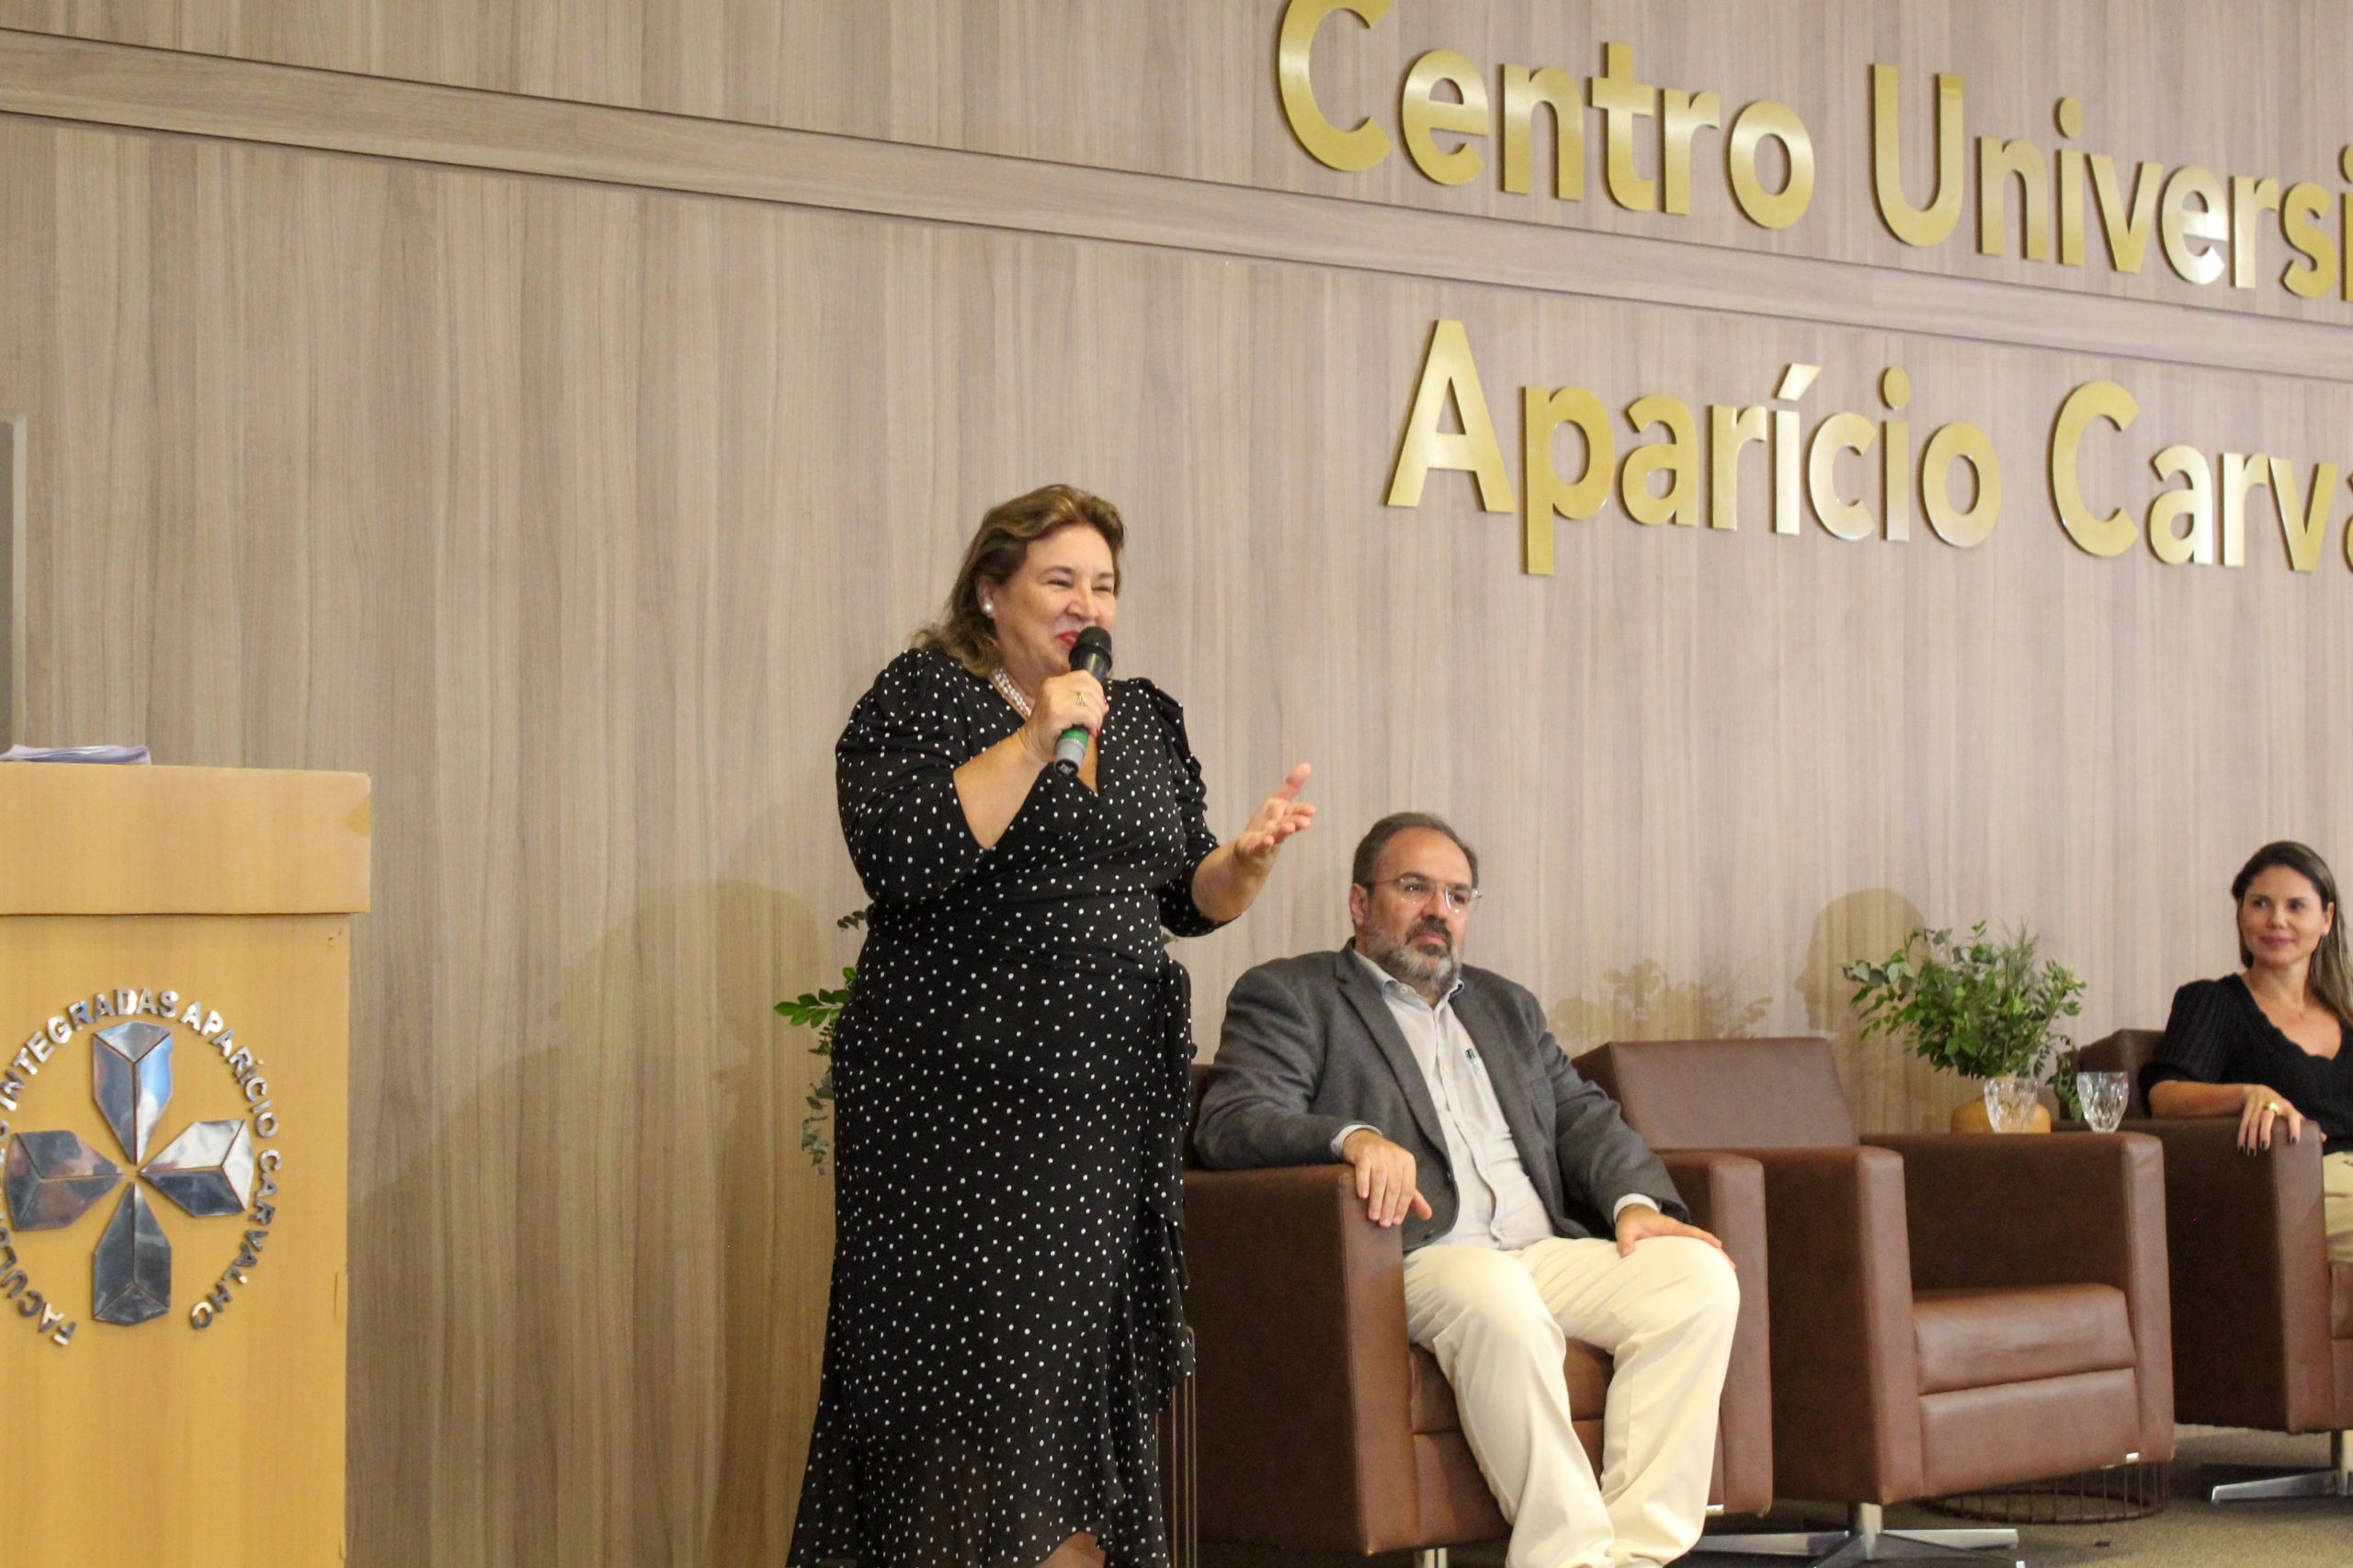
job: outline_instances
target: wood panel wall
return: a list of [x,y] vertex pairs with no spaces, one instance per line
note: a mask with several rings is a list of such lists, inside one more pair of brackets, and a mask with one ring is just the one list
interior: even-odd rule
[[[2329,66],[2353,53],[2353,23],[2342,7],[2302,0],[2086,0],[1887,6],[1876,0],[1829,0],[1797,10],[1771,0],[1720,0],[1701,10],[1624,1],[1397,0],[1377,27],[1336,16],[1317,41],[1317,88],[1335,120],[1373,116],[1396,134],[1396,96],[1409,64],[1427,50],[1449,47],[1480,66],[1492,97],[1502,65],[1558,66],[1580,80],[1601,70],[1604,40],[1623,42],[1643,82],[1721,96],[1727,118],[1758,98],[1784,102],[1801,114],[1825,162],[1814,211],[1797,228],[1768,234],[1741,218],[1724,187],[1722,132],[1702,132],[1690,215],[1625,212],[1601,199],[1599,130],[1587,136],[1588,193],[1580,204],[1503,193],[1494,174],[1445,188],[1415,173],[1402,148],[1369,175],[1338,175],[1306,157],[1276,106],[1273,62],[1283,0],[1056,5],[1041,0],[863,0],[858,4],[793,4],[781,0],[154,0],[133,7],[88,0],[0,0],[0,27],[385,77],[1247,187],[1292,190],[1765,252],[2341,322],[2345,315],[2268,289],[2193,288],[2154,266],[2138,277],[1976,256],[1964,238],[1927,252],[1895,243],[1870,210],[1868,66],[1899,64],[1910,87],[1942,71],[1966,82],[1969,137],[1991,134],[2138,160],[2345,187],[2338,157],[2353,129],[2335,108]],[[2063,95],[2083,102],[2083,132],[2061,138],[2052,113]],[[1915,194],[1925,191],[1931,166],[1923,146],[1914,165]],[[1928,110],[1915,97],[1906,129],[1926,132]],[[2287,258],[2275,231],[2265,253],[2274,272]]]
[[21,600],[24,573],[21,558],[23,533],[21,524],[25,508],[21,420],[0,415],[0,742],[13,743],[22,707],[19,687],[23,665],[24,614]]
[[[1049,478],[1111,494],[1132,526],[1120,658],[1184,699],[1225,829],[1297,758],[1325,813],[1247,921],[1188,947],[1206,1048],[1227,985],[1250,962],[1344,938],[1347,851],[1374,815],[1407,805],[1449,812],[1489,858],[1474,954],[1536,988],[1564,1041],[1730,1028],[1830,1032],[1867,1126],[1936,1125],[1962,1090],[1855,1036],[1834,966],[1926,922],[2025,919],[2091,982],[2080,1035],[2160,1019],[2173,984],[2231,966],[2227,878],[2256,843],[2294,835],[2353,860],[2341,749],[2353,631],[2340,493],[2318,571],[2297,574],[2263,511],[2238,571],[2086,556],[2051,522],[2041,446],[2068,388],[2112,375],[2141,398],[2140,423],[2086,445],[2086,487],[2138,511],[2163,442],[2353,465],[2342,311],[1947,256],[1954,279],[1929,278],[1828,187],[1803,239],[1540,210],[1396,181],[1358,191],[1305,162],[1272,104],[1273,6],[714,6],[556,27],[551,7],[109,7],[6,1],[0,22],[142,46],[0,34],[0,409],[26,416],[25,737],[146,741],[173,762],[365,769],[376,778],[378,909],[358,927],[353,1069],[351,1552],[354,1562],[724,1564],[773,1560],[787,1540],[820,1347],[831,1191],[794,1146],[813,1062],[768,1007],[855,957],[832,920],[860,899],[832,821],[830,744],[852,699],[934,604],[981,509]],[[2101,134],[2229,169],[2324,176],[2340,131],[2320,89],[2283,92],[2342,22],[2318,6],[2128,6],[1833,7],[1805,34],[1781,7],[1543,7],[1404,5],[1379,37],[1571,62],[1629,37],[1661,80],[1805,102],[1821,147],[1860,171],[1862,62],[1959,63],[1990,108],[2097,94]],[[1433,322],[1463,322],[1518,483],[1520,386],[1757,403],[1792,361],[1825,367],[1803,410],[1878,413],[1881,369],[1908,371],[1915,449],[1946,420],[1984,425],[2005,457],[2005,520],[1981,547],[1862,540],[1772,534],[1753,457],[1737,531],[1562,522],[1554,576],[1522,575],[1517,527],[1442,472],[1415,510],[1381,504]]]

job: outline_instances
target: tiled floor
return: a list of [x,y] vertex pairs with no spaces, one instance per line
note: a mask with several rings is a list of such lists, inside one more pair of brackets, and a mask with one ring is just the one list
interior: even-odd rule
[[[2083,1568],[2094,1564],[2131,1564],[2134,1568],[2223,1568],[2228,1565],[2278,1562],[2291,1568],[2335,1568],[2353,1564],[2353,1500],[2316,1499],[2218,1506],[2204,1500],[2220,1465],[2252,1464],[2282,1470],[2320,1468],[2327,1462],[2327,1439],[2185,1426],[2180,1436],[2169,1508],[2144,1520],[2095,1525],[2021,1527],[2021,1554],[2031,1568]],[[1337,1568],[1368,1561],[1358,1557],[1205,1547],[1203,1568]],[[1742,1520],[1738,1528],[1782,1529],[1829,1528],[1837,1519],[1837,1510],[1792,1508],[1761,1524]],[[1889,1527],[1954,1528],[1969,1524],[1914,1506],[1888,1509]],[[1450,1568],[1503,1568],[1505,1549],[1495,1544],[1459,1548],[1450,1554]],[[1708,1554],[1686,1559],[1687,1567],[1755,1568],[1792,1560]],[[1402,1556],[1372,1560],[1381,1568],[1411,1562]],[[1989,1568],[2007,1557],[1988,1557]]]

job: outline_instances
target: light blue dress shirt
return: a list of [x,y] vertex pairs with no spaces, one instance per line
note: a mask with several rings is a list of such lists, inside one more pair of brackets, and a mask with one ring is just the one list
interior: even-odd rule
[[[1550,1218],[1525,1169],[1484,1064],[1451,1004],[1462,986],[1459,979],[1434,1008],[1414,989],[1352,949],[1351,955],[1374,981],[1418,1065],[1438,1112],[1461,1201],[1455,1225],[1431,1244],[1480,1246],[1509,1251],[1521,1249],[1554,1235]],[[1350,1133],[1372,1124],[1356,1123],[1340,1130],[1329,1145],[1336,1158]],[[1612,1221],[1629,1204],[1656,1205],[1644,1195],[1626,1195],[1613,1206]]]

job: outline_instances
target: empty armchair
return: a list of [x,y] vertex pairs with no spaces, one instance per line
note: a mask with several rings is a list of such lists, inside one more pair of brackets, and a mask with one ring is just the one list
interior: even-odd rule
[[[1460,1428],[1452,1395],[1433,1358],[1407,1341],[1401,1234],[1368,1221],[1347,1165],[1187,1173],[1188,1314],[1196,1335],[1199,1528],[1209,1541],[1350,1552],[1430,1551],[1509,1533]],[[1722,1238],[1746,1285],[1724,1392],[1711,1506],[1736,1512],[1763,1512],[1772,1496],[1763,1176],[1753,1161],[1722,1154],[1662,1155],[1695,1220]],[[1611,1369],[1601,1352],[1572,1341],[1566,1351],[1567,1381],[1578,1432],[1598,1469],[1601,1412]]]
[[[2353,1265],[2331,1263],[2325,1256],[2320,1139],[2312,1135],[2292,1145],[2283,1138],[2252,1159],[2237,1150],[2235,1119],[2226,1119],[2131,1120],[2132,1130],[2156,1137],[2165,1146],[2172,1306],[2176,1336],[2188,1349],[2177,1374],[2176,1403],[2183,1420],[2290,1433],[2332,1433],[2332,1461],[2327,1470],[2221,1483],[2211,1491],[2215,1502],[2353,1494]],[[2158,1030],[2120,1030],[2082,1050],[2078,1062],[2085,1069],[2123,1071],[2131,1084],[2131,1117],[2148,1117],[2139,1074],[2163,1040]]]
[[1883,1505],[2172,1455],[2173,1410],[2161,1148],[2146,1137],[1858,1136],[1824,1040],[1617,1042],[1578,1059],[1578,1070],[1609,1091],[1654,1150],[1735,1150],[1763,1165],[1769,1246],[1776,1488],[1786,1496],[1847,1504],[1848,1529],[1812,1536],[1705,1538],[1701,1548],[1817,1555],[1827,1564],[1918,1555],[1920,1547],[2014,1545],[2013,1531],[1883,1531]]

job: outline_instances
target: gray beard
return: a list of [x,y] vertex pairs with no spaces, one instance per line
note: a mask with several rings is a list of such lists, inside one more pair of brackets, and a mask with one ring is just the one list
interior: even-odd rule
[[1368,952],[1364,955],[1388,973],[1416,989],[1442,995],[1452,989],[1461,975],[1460,952],[1450,949],[1441,957],[1426,956],[1413,947],[1410,934],[1405,945]]

